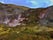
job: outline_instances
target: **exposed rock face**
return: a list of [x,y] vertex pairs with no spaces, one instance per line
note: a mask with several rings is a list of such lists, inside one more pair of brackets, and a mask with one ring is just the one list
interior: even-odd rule
[[22,21],[26,18],[25,17],[21,18],[22,14],[20,13],[24,13],[23,12],[19,10],[16,14],[16,11],[15,14],[7,14],[9,13],[4,11],[4,13],[2,12],[4,14],[0,14],[0,25],[1,23],[4,24],[8,24],[10,26],[14,26],[22,24],[19,22]]
[[[16,5],[11,5],[11,4],[0,4],[0,24],[5,24],[11,26],[11,27],[17,26],[17,25],[25,25],[25,24],[30,24],[31,23],[33,24],[35,22],[36,19],[39,19],[37,18],[38,16],[36,14],[38,14],[38,13],[36,13],[37,10],[36,9],[31,9],[31,8],[23,7],[23,6],[16,6]],[[36,16],[37,16],[37,17]]]
[[21,6],[18,6],[10,4],[1,4],[0,2],[0,24],[5,24],[9,26],[14,27],[18,25],[22,25],[31,24],[37,24],[35,23],[39,22],[39,24],[44,25],[52,25],[53,27],[53,14],[52,10],[53,12],[53,7],[43,8],[41,8],[33,9]]
[[49,8],[45,10],[45,11],[41,16],[42,18],[40,20],[40,24],[42,25],[49,26],[53,26],[53,7],[47,7]]
[[[25,24],[21,22],[24,20],[26,20],[24,13],[25,12],[23,11],[29,10],[24,7],[21,7],[12,5],[8,4],[10,5],[6,4],[0,4],[0,24],[4,24],[8,25],[12,27],[23,24]],[[23,8],[24,8],[24,9],[23,10]],[[27,10],[25,10],[25,9],[26,9]]]

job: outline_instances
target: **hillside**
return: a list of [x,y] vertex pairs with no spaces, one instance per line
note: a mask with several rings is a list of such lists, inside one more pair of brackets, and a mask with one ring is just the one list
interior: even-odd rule
[[38,16],[40,15],[40,12],[44,11],[48,8],[41,8],[33,9],[26,7],[22,6],[18,6],[10,4],[4,4],[0,3],[0,24],[7,24],[9,26],[14,26],[21,25],[32,24],[30,23],[34,24],[32,23],[36,24],[39,19],[38,20]]
[[[51,23],[53,23],[53,20],[52,20],[52,22],[50,20],[53,19],[53,16],[52,15],[53,15],[52,13],[53,13],[53,10],[52,9],[53,9],[53,6],[47,7],[47,8],[34,8],[33,10],[32,8],[24,7],[24,6],[17,6],[12,4],[2,4],[2,3],[0,3],[0,40],[53,40],[53,26],[50,26],[50,24],[53,25],[53,24],[51,24]],[[48,24],[46,23],[47,20],[49,20],[48,22]],[[44,17],[43,14],[45,14]],[[46,25],[44,23],[46,23]],[[47,15],[47,16],[46,15]],[[51,16],[52,16],[52,17]],[[51,19],[50,18],[51,18]]]

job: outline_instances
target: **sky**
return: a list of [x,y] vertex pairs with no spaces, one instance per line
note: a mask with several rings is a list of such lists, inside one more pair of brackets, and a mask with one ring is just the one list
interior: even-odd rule
[[0,0],[0,2],[7,4],[13,4],[21,6],[24,6],[32,8],[37,8],[44,7],[42,8],[47,7],[53,5],[53,0]]

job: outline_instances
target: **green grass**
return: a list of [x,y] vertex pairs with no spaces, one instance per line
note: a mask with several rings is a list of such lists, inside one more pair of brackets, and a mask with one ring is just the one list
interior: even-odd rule
[[5,27],[4,25],[0,25],[0,40],[52,40],[50,37],[49,33],[47,32],[53,31],[53,28],[49,27],[41,26],[37,25],[35,26],[31,25],[27,26],[18,26],[13,28],[11,27]]

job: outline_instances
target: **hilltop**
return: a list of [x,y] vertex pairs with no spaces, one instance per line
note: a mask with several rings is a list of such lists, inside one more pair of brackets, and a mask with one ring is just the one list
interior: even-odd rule
[[[24,6],[17,6],[17,5],[13,5],[13,4],[2,4],[2,3],[0,3],[0,24],[6,24],[11,26],[17,26],[17,25],[26,25],[27,24],[28,25],[28,24],[37,24],[37,22],[39,22],[40,19],[40,17],[42,17],[42,14],[45,13],[45,12],[48,9],[50,10],[50,8],[53,8],[53,6],[47,7],[47,8],[34,8],[34,9],[33,8],[24,7]],[[41,16],[40,15],[41,15]],[[40,17],[39,17],[40,16]],[[41,23],[41,22],[40,23]]]

